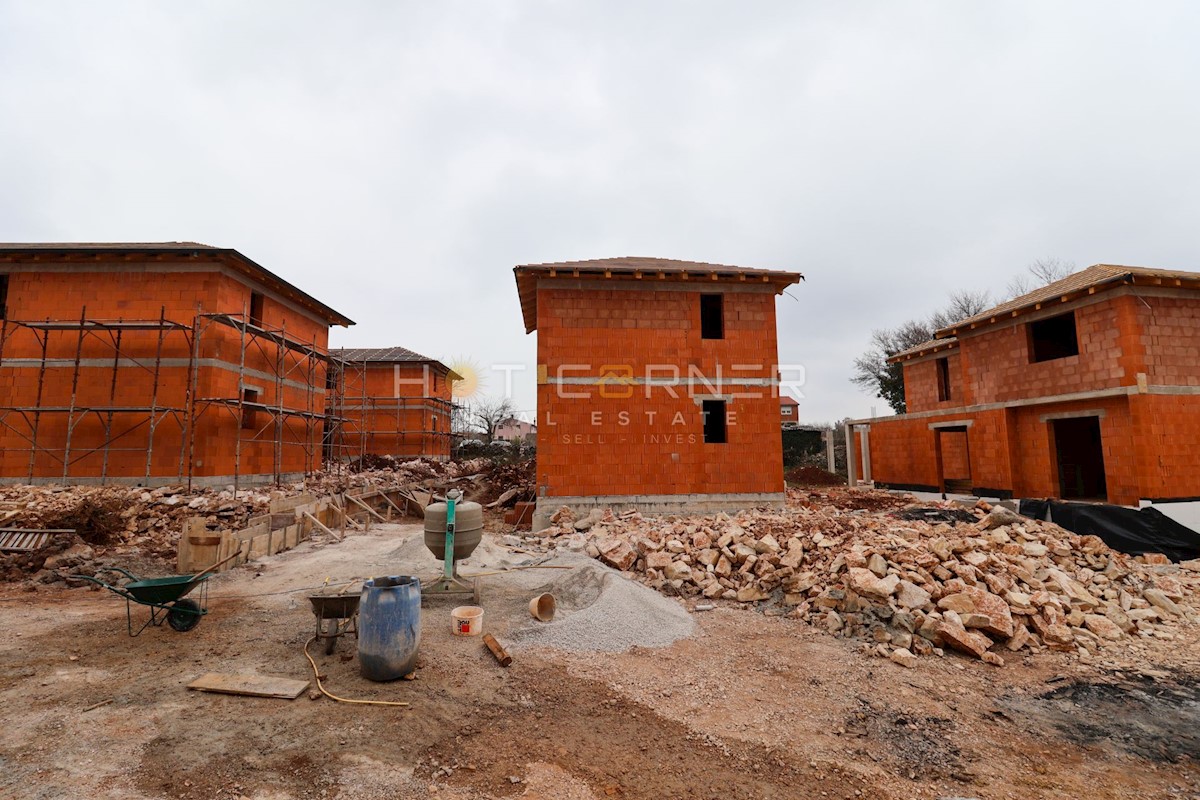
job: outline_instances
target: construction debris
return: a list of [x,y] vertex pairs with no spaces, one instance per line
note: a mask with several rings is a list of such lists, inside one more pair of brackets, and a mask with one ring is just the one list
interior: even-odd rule
[[645,518],[634,511],[617,517],[610,511],[592,513],[583,528],[567,508],[552,515],[553,527],[537,535],[567,541],[614,568],[637,573],[642,580],[663,593],[778,607],[835,635],[869,641],[881,656],[911,667],[917,658],[952,649],[999,666],[1011,653],[1052,650],[1094,657],[1099,650],[1139,636],[1171,640],[1175,626],[1193,621],[1183,601],[1200,589],[1200,565],[1156,566],[1109,549],[1097,536],[1082,536],[980,501],[973,509],[925,506],[898,514],[885,511],[904,501],[884,492],[834,489],[789,492],[787,508],[710,516]]
[[429,497],[457,487],[468,497],[503,507],[533,498],[533,462],[495,463],[487,459],[452,462],[421,459],[402,460],[374,457],[352,469],[336,466],[303,482],[234,492],[232,486],[187,490],[181,486],[150,488],[119,486],[40,486],[20,485],[0,487],[0,517],[4,527],[35,530],[72,529],[77,533],[52,536],[44,547],[28,552],[0,553],[0,581],[18,581],[32,578],[35,583],[60,583],[71,573],[94,575],[97,568],[115,564],[114,556],[174,562],[185,520],[198,517],[204,519],[206,529],[215,533],[244,529],[250,519],[270,512],[271,502],[307,494],[320,496],[341,495],[352,490],[400,486]]

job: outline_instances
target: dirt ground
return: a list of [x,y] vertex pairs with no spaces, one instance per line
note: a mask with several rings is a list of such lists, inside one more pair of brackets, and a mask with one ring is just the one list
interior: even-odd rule
[[[408,709],[351,705],[305,696],[289,701],[199,693],[184,687],[202,672],[255,672],[307,680],[312,674],[301,650],[314,628],[307,588],[406,569],[432,575],[439,565],[421,548],[417,525],[386,525],[337,543],[316,541],[212,580],[209,615],[190,633],[150,627],[137,639],[126,636],[124,603],[109,593],[82,589],[29,592],[13,586],[0,588],[0,695],[5,723],[0,729],[0,796],[28,798],[448,798],[885,798],[1200,798],[1200,651],[1194,626],[1175,639],[1087,666],[1054,653],[1013,660],[1002,669],[950,655],[908,670],[796,621],[735,607],[695,613],[697,634],[668,647],[617,653],[565,653],[514,646],[512,667],[500,669],[478,639],[450,636],[448,599],[427,602],[422,614],[421,658],[416,680],[379,684],[360,678],[351,640],[340,642],[332,657],[314,653],[330,691],[347,697],[409,701]],[[484,578],[485,627],[502,639],[533,623],[522,606],[551,575],[529,571]],[[476,570],[519,561],[490,540]]]

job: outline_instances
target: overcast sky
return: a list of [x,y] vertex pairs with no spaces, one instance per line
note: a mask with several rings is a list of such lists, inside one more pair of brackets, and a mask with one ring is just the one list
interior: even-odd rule
[[629,2],[162,2],[0,2],[0,241],[198,241],[237,249],[359,322],[332,335],[334,346],[401,345],[444,360],[528,365],[514,385],[519,407],[533,410],[535,335],[525,336],[511,270],[515,264],[628,255],[654,256],[803,271],[808,280],[778,300],[781,361],[807,367],[801,418],[818,422],[887,408],[849,384],[852,359],[866,346],[870,330],[934,310],[952,287],[1002,290],[1009,277],[1041,257],[1200,270],[1200,4],[1192,2]]

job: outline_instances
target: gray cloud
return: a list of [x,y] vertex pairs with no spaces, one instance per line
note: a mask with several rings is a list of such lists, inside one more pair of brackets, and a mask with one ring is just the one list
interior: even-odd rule
[[1200,206],[1198,6],[1187,3],[768,2],[327,4],[261,1],[253,3],[0,3],[0,240],[196,240],[239,248],[361,323],[334,336],[336,345],[403,345],[440,357],[530,365],[516,385],[519,405],[533,408],[534,338],[524,336],[510,267],[518,263],[624,255],[650,255],[802,270],[809,280],[779,300],[781,360],[807,365],[803,417],[824,420],[884,407],[848,384],[850,364],[873,328],[930,312],[954,287],[1002,289],[1009,276],[1040,256],[1197,269],[1194,229]]

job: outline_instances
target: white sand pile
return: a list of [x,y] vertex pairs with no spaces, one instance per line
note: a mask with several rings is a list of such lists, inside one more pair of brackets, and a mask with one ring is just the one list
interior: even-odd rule
[[515,646],[539,646],[569,651],[622,652],[634,647],[664,647],[693,634],[696,625],[690,615],[678,602],[624,576],[579,554],[563,554],[553,563],[571,563],[577,567],[540,589],[554,594],[558,602],[558,613],[551,623],[535,623],[512,634]]

